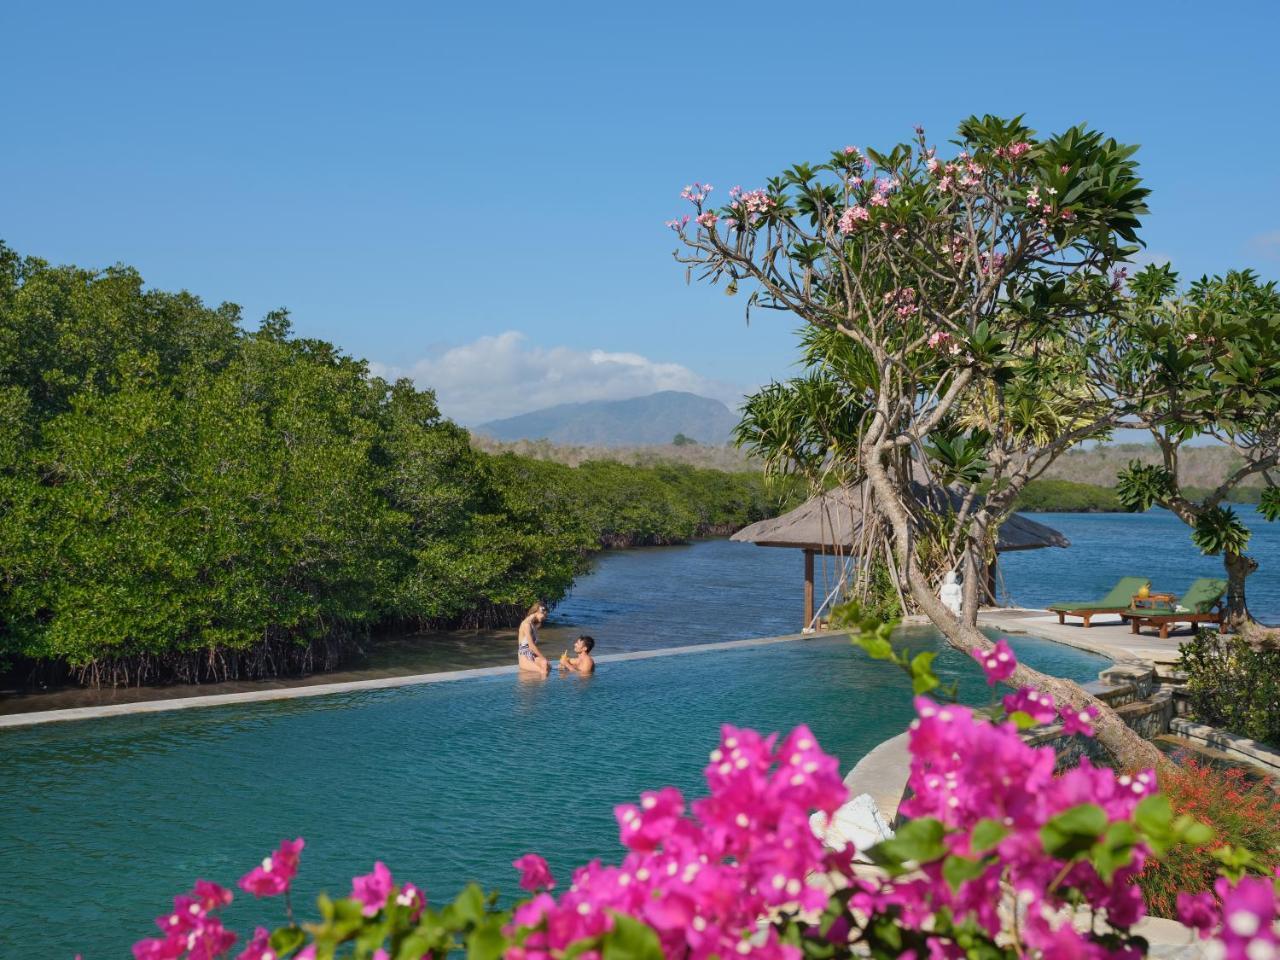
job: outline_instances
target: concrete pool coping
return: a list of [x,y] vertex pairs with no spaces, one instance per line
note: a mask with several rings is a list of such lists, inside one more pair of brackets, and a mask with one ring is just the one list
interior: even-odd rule
[[[0,729],[150,713],[296,699],[507,675],[516,675],[519,669],[515,664],[503,665],[287,687],[78,707],[0,715]],[[604,655],[596,658],[597,663],[617,663],[671,656],[756,648],[811,639],[841,636],[846,631],[825,631],[821,633],[801,633],[772,637],[708,643]]]
[[[519,668],[512,664],[293,686],[215,694],[196,695],[119,703],[0,714],[0,730],[111,717],[287,700],[517,674]],[[1001,608],[982,611],[978,625],[1025,634],[1091,652],[1118,662],[1149,662],[1126,638],[1102,624],[1085,631],[1073,626],[1059,627],[1047,611],[1021,608]],[[753,648],[847,634],[837,630],[701,644],[603,655],[596,662],[604,664],[671,656]],[[926,617],[906,617],[905,626],[929,626]],[[1156,638],[1136,638],[1132,640],[1152,640]]]
[[[0,730],[118,716],[296,699],[517,674],[517,665],[502,665],[255,690],[14,713],[0,715]],[[1103,622],[1089,628],[1054,623],[1054,615],[1045,610],[1028,608],[990,608],[979,613],[979,625],[1035,637],[1090,652],[1119,663],[1150,666],[1167,663],[1176,656],[1179,641],[1132,635],[1122,620],[1114,624]],[[598,663],[628,662],[668,656],[756,648],[817,638],[847,635],[848,631],[836,630],[689,645],[598,656]],[[892,763],[887,755],[877,765],[875,780],[882,779]],[[905,617],[904,626],[930,625],[926,617]],[[901,748],[890,751],[900,763]],[[881,808],[897,807],[887,801]],[[896,769],[890,780],[899,778]]]

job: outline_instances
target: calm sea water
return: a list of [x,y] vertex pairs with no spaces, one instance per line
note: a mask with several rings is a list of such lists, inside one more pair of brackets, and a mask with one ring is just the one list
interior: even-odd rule
[[[1100,597],[1123,575],[1149,576],[1155,590],[1181,594],[1196,577],[1225,577],[1221,557],[1203,556],[1190,540],[1188,527],[1167,511],[1155,510],[1142,514],[1032,514],[1033,518],[1061,531],[1073,542],[1069,549],[1045,549],[1005,554],[1001,558],[1004,581],[1013,601],[1026,606],[1043,606],[1051,602]],[[1235,510],[1253,533],[1248,553],[1260,563],[1259,570],[1248,579],[1246,589],[1252,614],[1267,624],[1280,624],[1280,523],[1268,523],[1259,516],[1255,507],[1236,505]]]
[[[597,638],[607,638],[609,649],[628,649],[795,632],[802,620],[803,559],[800,550],[764,548],[721,540],[680,547],[606,554],[555,611],[553,621],[564,627],[590,629]],[[1041,607],[1051,602],[1102,597],[1122,575],[1149,575],[1156,590],[1181,594],[1198,577],[1225,577],[1221,557],[1203,556],[1190,540],[1189,528],[1167,511],[1155,510],[1142,514],[1045,513],[1031,516],[1067,535],[1073,546],[1001,554],[1003,599],[1022,606]],[[1260,568],[1246,583],[1252,613],[1265,622],[1280,624],[1280,523],[1266,523],[1250,505],[1235,507],[1253,533],[1249,554],[1259,561]],[[837,571],[817,563],[817,593],[833,585]]]
[[[768,647],[682,655],[602,665],[595,678],[524,682],[509,676],[296,701],[107,719],[7,731],[0,741],[0,956],[120,958],[166,908],[170,896],[201,876],[230,885],[286,835],[307,839],[296,902],[309,903],[320,890],[345,895],[352,872],[367,872],[376,857],[386,861],[396,876],[424,883],[434,898],[449,897],[471,878],[510,893],[516,890],[511,860],[530,849],[546,854],[560,878],[591,857],[620,858],[611,808],[647,789],[673,782],[693,797],[702,793],[700,771],[724,721],[779,732],[806,721],[846,768],[909,721],[910,692],[903,676],[857,653],[844,638],[822,638]],[[1106,661],[1070,648],[1019,637],[1014,644],[1023,658],[1043,669],[1084,680],[1093,678]],[[941,671],[960,680],[966,697],[984,700],[986,689],[971,661],[945,650],[937,661]],[[278,918],[275,904],[243,896],[226,914],[237,930]],[[936,646],[926,631],[907,639],[917,649]]]

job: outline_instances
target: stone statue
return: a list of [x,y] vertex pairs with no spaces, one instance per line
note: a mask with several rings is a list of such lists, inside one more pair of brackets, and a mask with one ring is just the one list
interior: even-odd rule
[[956,575],[955,571],[948,571],[945,575],[943,584],[939,593],[939,600],[958,618],[960,617],[963,603],[963,592]]

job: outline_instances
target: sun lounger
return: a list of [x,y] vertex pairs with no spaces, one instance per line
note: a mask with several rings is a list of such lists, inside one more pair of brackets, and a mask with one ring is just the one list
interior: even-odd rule
[[1202,623],[1217,623],[1220,634],[1226,630],[1221,607],[1221,601],[1227,587],[1226,581],[1212,578],[1202,578],[1195,581],[1175,606],[1160,605],[1138,608],[1131,607],[1121,614],[1130,624],[1132,634],[1138,634],[1143,626],[1159,627],[1160,639],[1167,639],[1171,625],[1179,623],[1187,623],[1193,627]]
[[1048,610],[1057,613],[1059,623],[1064,624],[1066,616],[1082,617],[1084,627],[1089,628],[1092,616],[1100,614],[1121,614],[1130,608],[1133,597],[1144,587],[1149,587],[1150,581],[1144,577],[1122,577],[1106,596],[1098,601],[1058,603],[1047,606]]

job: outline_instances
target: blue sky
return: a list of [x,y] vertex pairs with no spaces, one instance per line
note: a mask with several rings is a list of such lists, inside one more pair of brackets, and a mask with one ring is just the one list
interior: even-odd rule
[[727,398],[794,369],[794,324],[785,316],[761,313],[745,326],[740,298],[685,284],[662,221],[683,208],[677,192],[691,180],[754,186],[794,161],[821,158],[833,145],[895,143],[920,122],[940,141],[970,112],[1023,113],[1043,133],[1083,121],[1139,145],[1143,172],[1154,193],[1144,235],[1154,259],[1171,259],[1186,275],[1247,265],[1280,276],[1280,69],[1275,49],[1280,10],[1272,3],[1165,3],[727,4],[100,4],[7,4],[0,13],[6,114],[0,124],[0,238],[25,253],[82,265],[133,264],[156,287],[189,289],[211,302],[235,300],[253,323],[269,308],[289,306],[298,329],[439,389],[444,410],[470,423],[552,402],[688,387]]

